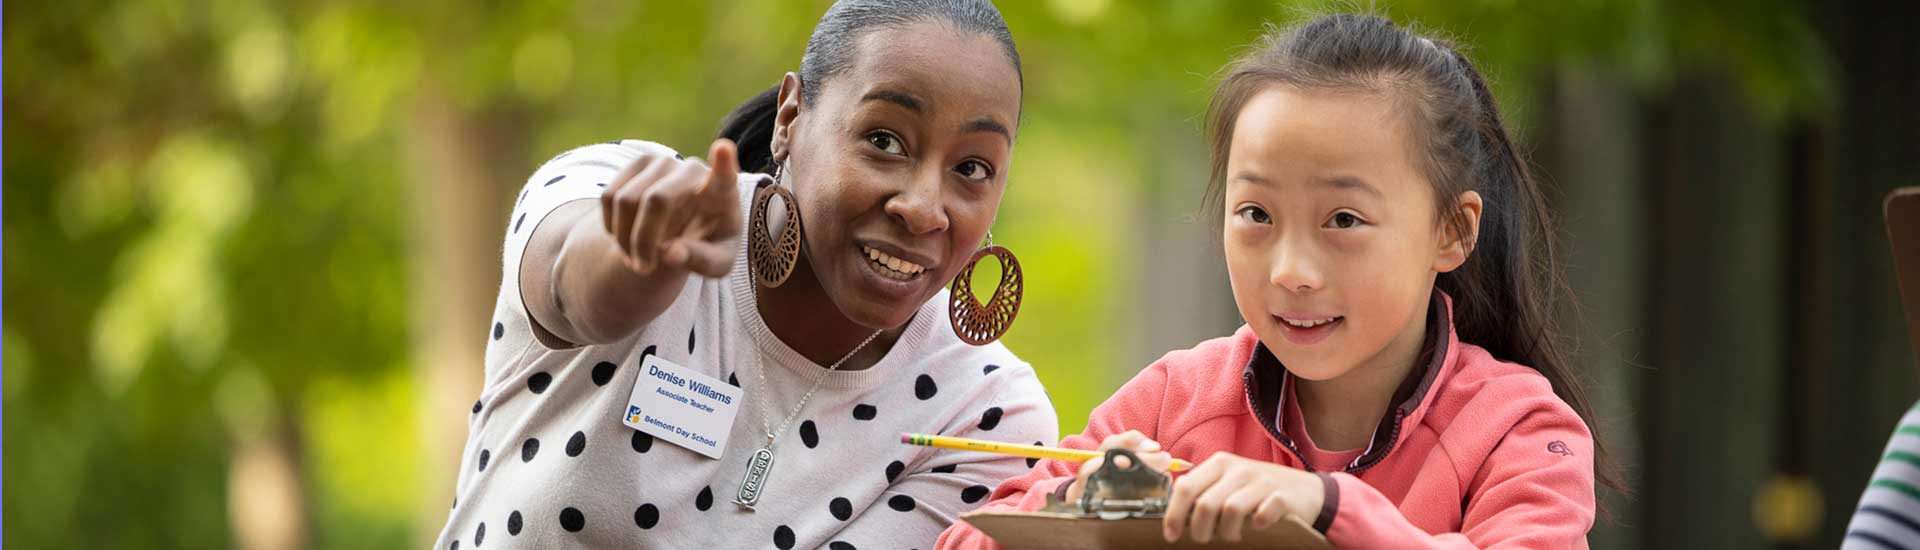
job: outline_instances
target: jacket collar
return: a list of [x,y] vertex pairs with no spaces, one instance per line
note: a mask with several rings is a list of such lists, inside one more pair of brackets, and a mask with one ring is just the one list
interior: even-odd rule
[[1402,431],[1402,425],[1415,415],[1445,364],[1452,338],[1450,300],[1436,288],[1431,297],[1426,335],[1420,353],[1416,356],[1415,367],[1395,391],[1392,403],[1377,426],[1366,450],[1351,463],[1344,465],[1311,465],[1299,451],[1295,441],[1279,429],[1278,414],[1294,377],[1263,343],[1257,341],[1242,374],[1249,406],[1255,417],[1277,441],[1290,450],[1308,471],[1335,471],[1358,472],[1378,462],[1393,450]]

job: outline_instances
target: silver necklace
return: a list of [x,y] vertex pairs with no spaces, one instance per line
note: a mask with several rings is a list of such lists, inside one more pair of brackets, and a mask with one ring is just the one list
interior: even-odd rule
[[[811,387],[787,413],[777,430],[767,423],[767,418],[763,417],[762,422],[767,440],[766,444],[749,457],[740,487],[734,503],[751,512],[764,492],[766,479],[771,472],[774,457],[773,451],[778,435],[783,434],[828,376],[877,337],[882,332],[876,331],[851,351],[817,375]],[[758,392],[762,410],[771,410],[766,397],[769,387],[765,375],[766,367],[764,360],[757,372],[760,384]]]

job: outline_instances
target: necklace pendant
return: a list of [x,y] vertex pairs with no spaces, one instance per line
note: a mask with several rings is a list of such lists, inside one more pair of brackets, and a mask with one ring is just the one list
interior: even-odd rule
[[734,503],[748,510],[753,510],[764,491],[766,479],[770,472],[774,457],[770,446],[755,451],[750,457],[746,466],[746,471]]

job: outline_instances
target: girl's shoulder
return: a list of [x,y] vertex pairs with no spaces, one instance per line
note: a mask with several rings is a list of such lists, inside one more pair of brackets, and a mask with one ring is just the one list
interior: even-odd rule
[[1514,433],[1530,433],[1544,430],[1560,434],[1559,439],[1591,440],[1591,434],[1577,412],[1555,393],[1548,379],[1532,367],[1498,359],[1479,346],[1455,341],[1457,353],[1450,370],[1438,383],[1430,407],[1421,423],[1439,432],[1441,441],[1456,450],[1474,449],[1463,454],[1470,456],[1484,453]]

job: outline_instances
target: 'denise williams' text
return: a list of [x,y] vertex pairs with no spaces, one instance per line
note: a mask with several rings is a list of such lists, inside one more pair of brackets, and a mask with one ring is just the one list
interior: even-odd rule
[[731,405],[731,397],[714,390],[711,386],[697,381],[690,381],[665,370],[661,370],[656,366],[650,365],[648,374],[667,382],[683,388],[687,388],[701,395],[718,401],[724,404]]

